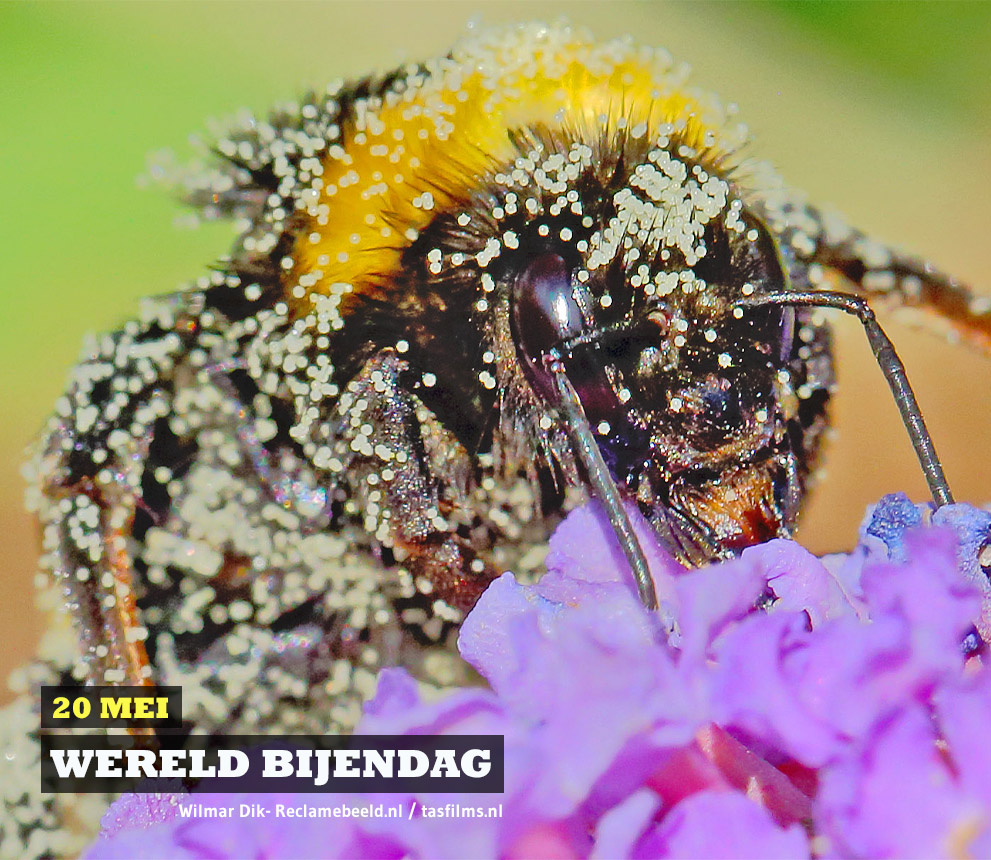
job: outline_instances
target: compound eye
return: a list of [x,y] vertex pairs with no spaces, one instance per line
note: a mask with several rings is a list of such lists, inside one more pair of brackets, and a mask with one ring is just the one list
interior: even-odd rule
[[580,334],[584,328],[581,310],[573,294],[570,269],[562,257],[553,253],[545,253],[533,259],[519,275],[514,286],[513,310],[514,337],[518,349],[533,368],[542,373],[541,357],[561,341]]

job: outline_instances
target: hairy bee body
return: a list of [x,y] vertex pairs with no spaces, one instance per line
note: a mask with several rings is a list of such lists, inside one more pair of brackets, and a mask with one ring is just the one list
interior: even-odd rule
[[555,373],[569,377],[614,483],[684,562],[694,564],[791,531],[817,459],[833,377],[828,331],[815,309],[744,306],[749,298],[848,284],[861,292],[939,308],[975,338],[987,337],[989,316],[963,290],[846,228],[827,223],[762,165],[743,158],[744,133],[710,97],[691,91],[669,56],[620,42],[599,45],[570,31],[533,25],[472,37],[443,59],[354,85],[335,84],[264,120],[251,119],[216,142],[217,166],[182,179],[187,194],[208,216],[240,218],[244,229],[230,257],[186,292],[148,302],[140,318],[91,344],[52,420],[39,459],[47,560],[75,616],[82,643],[79,677],[90,681],[184,684],[186,716],[205,728],[324,730],[352,725],[381,665],[404,664],[425,680],[445,684],[459,671],[443,646],[462,615],[500,570],[540,570],[539,544],[558,515],[582,496],[589,477],[558,407]]

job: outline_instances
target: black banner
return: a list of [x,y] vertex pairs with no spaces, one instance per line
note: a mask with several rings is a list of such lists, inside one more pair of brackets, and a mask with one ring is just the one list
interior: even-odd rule
[[437,792],[496,793],[504,791],[504,737],[496,735],[214,736],[161,735],[157,737],[100,734],[42,735],[41,791],[45,793],[72,792],[160,792],[194,787],[201,792],[371,793],[404,792],[426,793]]

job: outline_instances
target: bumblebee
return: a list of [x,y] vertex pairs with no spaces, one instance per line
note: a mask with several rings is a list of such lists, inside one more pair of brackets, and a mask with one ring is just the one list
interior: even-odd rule
[[645,517],[675,557],[692,566],[792,532],[814,471],[827,423],[834,368],[823,307],[857,315],[895,396],[937,504],[952,498],[905,373],[867,300],[934,310],[980,347],[991,343],[991,305],[920,260],[905,256],[822,214],[746,152],[747,132],[715,98],[687,87],[684,72],[664,51],[641,49],[626,39],[602,44],[565,27],[525,25],[470,35],[446,57],[353,83],[336,82],[262,118],[247,118],[215,142],[210,164],[179,176],[185,195],[208,218],[235,218],[242,228],[231,254],[184,292],[147,301],[139,318],[88,345],[37,453],[46,560],[74,617],[81,645],[76,678],[92,683],[183,684],[188,719],[208,729],[321,731],[352,725],[380,665],[403,664],[424,680],[442,684],[457,670],[442,646],[489,582],[503,570],[538,571],[540,543],[562,512],[589,495],[604,504],[646,606],[657,603],[630,517]]

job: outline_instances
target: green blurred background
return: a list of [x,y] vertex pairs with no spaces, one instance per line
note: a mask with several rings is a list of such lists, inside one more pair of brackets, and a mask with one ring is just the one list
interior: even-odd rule
[[[663,45],[694,66],[694,81],[738,103],[756,138],[755,150],[774,162],[789,181],[881,237],[924,255],[979,287],[991,289],[988,200],[991,195],[991,5],[983,3],[480,3],[281,3],[7,3],[0,5],[0,371],[0,585],[0,674],[30,655],[42,623],[32,604],[37,536],[22,503],[21,452],[39,430],[87,331],[111,328],[134,312],[137,297],[170,290],[201,272],[231,241],[230,227],[216,224],[193,231],[173,227],[181,209],[163,193],[136,188],[149,152],[166,147],[188,155],[187,135],[243,106],[256,110],[326,81],[441,53],[474,17],[486,22],[566,16],[604,38],[630,32],[641,42]],[[920,501],[927,493],[893,404],[859,331],[845,320],[838,327],[841,391],[834,410],[839,433],[829,452],[827,477],[811,501],[800,538],[818,552],[851,546],[863,506],[887,491],[904,490]],[[904,357],[958,498],[979,502],[991,501],[991,361],[892,322],[890,330]]]

